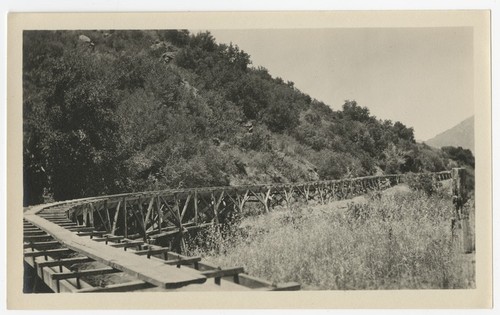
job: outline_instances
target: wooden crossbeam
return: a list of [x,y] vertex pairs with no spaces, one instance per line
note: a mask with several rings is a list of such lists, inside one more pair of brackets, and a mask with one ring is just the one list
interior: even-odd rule
[[111,234],[115,234],[117,227],[117,223],[119,215],[120,208],[121,202],[120,200],[117,205],[115,213],[112,227]]
[[120,270],[109,267],[105,267],[103,268],[91,269],[72,272],[70,272],[56,273],[51,276],[53,280],[62,280],[74,278],[77,278],[85,276],[90,276],[106,274],[121,272]]
[[99,217],[99,218],[103,224],[104,225],[106,225],[106,222],[102,216],[99,210],[95,208],[96,207],[92,204],[94,203],[90,203],[90,207],[92,208],[93,212],[97,212],[97,213]]
[[109,201],[105,200],[103,206],[104,209],[106,214],[106,227],[109,233],[110,231],[111,233],[111,227],[112,229],[111,223],[111,219],[108,206],[107,204],[108,202]]
[[85,231],[83,232],[78,232],[77,235],[80,236],[89,236],[93,237],[94,236],[98,236],[103,237],[101,236],[107,233],[107,231]]
[[165,248],[154,249],[150,249],[140,250],[135,251],[134,254],[142,256],[147,255],[147,256],[151,256],[161,254],[166,254],[171,249],[167,247],[163,247]]
[[185,202],[184,206],[180,215],[180,221],[182,222],[183,219],[185,214],[188,207],[189,202],[191,197],[190,193],[187,197],[187,198]]
[[37,227],[24,227],[23,230],[23,232],[29,232],[38,231],[42,231]]
[[48,220],[54,223],[73,223],[73,221],[68,218],[52,219],[48,218],[50,219],[45,218]]
[[55,260],[40,262],[36,265],[41,268],[46,267],[53,267],[71,264],[80,263],[84,263],[93,262],[94,260],[90,258],[86,257],[74,257],[70,258],[67,258],[63,259]]
[[208,278],[215,278],[215,284],[220,285],[220,281],[222,277],[231,276],[235,277],[234,278],[235,283],[239,282],[236,276],[240,275],[239,274],[244,272],[244,268],[242,267],[233,267],[231,268],[209,270],[201,272],[201,274]]
[[78,224],[73,222],[65,223],[61,223],[53,222],[62,227],[78,227]]
[[100,242],[116,241],[120,241],[120,240],[124,239],[124,236],[104,236],[106,237],[98,238],[93,238],[93,241]]
[[56,215],[40,213],[39,216],[47,220],[51,220],[52,219],[56,220],[59,219],[69,219],[64,215]]
[[133,281],[124,283],[114,284],[103,287],[97,287],[81,289],[74,292],[76,293],[86,293],[109,292],[127,292],[151,288],[156,286],[149,283],[139,280],[137,281]]
[[57,241],[47,241],[43,242],[32,242],[23,244],[23,248],[42,248],[49,247],[57,245],[59,245],[61,244]]
[[89,232],[94,230],[94,227],[78,226],[74,227],[65,228],[68,230],[74,232]]
[[154,197],[152,197],[148,205],[147,212],[145,217],[145,221],[144,225],[146,229],[151,217],[154,203]]
[[131,209],[133,215],[136,220],[139,224],[141,228],[141,233],[144,240],[146,240],[146,230],[144,226],[144,221],[142,211],[142,206],[139,202],[139,212],[141,213],[141,217],[139,217],[136,210],[135,209]]
[[144,244],[144,242],[142,241],[129,241],[131,242],[116,243],[109,245],[116,248],[124,248],[124,250],[131,247],[137,247]]
[[231,276],[235,274],[243,273],[245,268],[241,267],[233,267],[231,268],[219,269],[209,270],[201,272],[202,274],[208,278]]
[[40,251],[24,252],[24,257],[31,257],[48,256],[54,254],[62,254],[72,252],[72,250],[67,248],[61,248],[57,249],[45,250]]
[[[175,222],[171,221],[174,225],[178,226],[182,223],[179,220],[179,218],[174,210],[163,197],[159,196],[159,197],[163,202],[163,204],[172,215],[172,216],[175,220]],[[166,217],[168,218],[166,219],[170,221],[170,217]]]
[[195,265],[195,269],[198,269],[198,265],[196,264],[201,261],[201,257],[197,256],[193,256],[195,257],[182,257],[184,258],[173,259],[165,261],[165,264],[171,265],[175,265],[179,268],[182,265],[189,265],[193,264]]
[[40,230],[34,231],[29,231],[23,232],[24,236],[34,236],[46,234],[46,232],[42,230],[38,229]]
[[294,282],[290,282],[288,283],[283,283],[265,287],[255,289],[253,290],[260,291],[296,291],[301,289],[301,288],[300,284]]
[[39,241],[49,239],[53,238],[52,237],[52,236],[48,234],[46,234],[44,235],[26,236],[25,236],[22,238],[26,241]]

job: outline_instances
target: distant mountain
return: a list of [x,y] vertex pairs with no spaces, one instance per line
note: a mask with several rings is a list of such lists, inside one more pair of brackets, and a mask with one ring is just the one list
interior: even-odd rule
[[431,146],[439,148],[445,146],[453,146],[457,147],[460,146],[465,149],[470,149],[474,154],[474,116],[471,116],[463,121],[457,125],[445,131],[424,142]]

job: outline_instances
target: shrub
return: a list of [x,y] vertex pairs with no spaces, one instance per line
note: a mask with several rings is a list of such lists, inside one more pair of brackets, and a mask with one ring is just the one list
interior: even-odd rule
[[428,195],[431,195],[437,192],[441,184],[437,181],[430,175],[426,174],[409,174],[405,176],[409,187],[415,190],[424,192]]

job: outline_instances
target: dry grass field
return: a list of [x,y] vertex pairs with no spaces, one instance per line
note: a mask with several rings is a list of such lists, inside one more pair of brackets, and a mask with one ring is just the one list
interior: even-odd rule
[[[250,274],[277,282],[295,281],[301,284],[303,289],[319,290],[400,289],[436,289],[475,288],[474,264],[451,242],[450,219],[453,208],[449,188],[443,188],[430,196],[422,192],[410,190],[405,186],[398,186],[384,192],[323,205],[295,205],[292,209],[278,208],[267,214],[242,216],[235,219],[221,231],[210,230],[198,237],[190,253],[204,256],[208,260],[223,267],[242,266]],[[474,218],[473,199],[466,204]]]

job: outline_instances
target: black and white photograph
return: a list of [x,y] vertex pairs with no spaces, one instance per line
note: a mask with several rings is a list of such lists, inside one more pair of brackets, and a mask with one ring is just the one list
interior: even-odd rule
[[477,127],[490,122],[478,116],[478,108],[489,108],[489,104],[478,104],[477,89],[484,82],[478,78],[477,61],[489,45],[477,46],[477,29],[470,25],[397,27],[224,27],[170,27],[99,27],[22,29],[22,86],[22,135],[22,296],[76,296],[80,293],[118,293],[133,298],[143,293],[269,291],[306,292],[459,292],[466,295],[478,290],[478,264],[489,265],[476,255],[476,247],[490,245],[490,235],[480,238],[475,231],[490,231],[479,224],[476,209],[484,222],[492,212],[487,201],[477,208],[480,193],[488,195],[490,187],[477,175],[478,159]]

